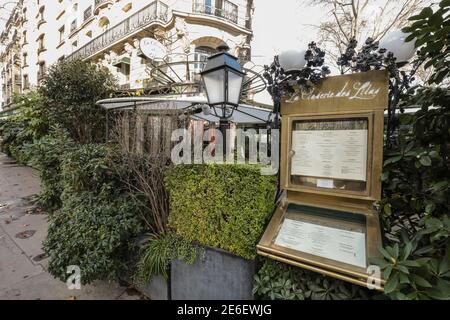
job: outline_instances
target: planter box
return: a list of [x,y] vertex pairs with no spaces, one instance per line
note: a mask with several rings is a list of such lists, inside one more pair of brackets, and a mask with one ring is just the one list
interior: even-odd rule
[[205,247],[204,253],[199,254],[198,258],[194,264],[190,265],[178,260],[172,262],[171,269],[171,295],[173,300],[253,300],[252,290],[253,286],[253,279],[255,271],[255,262],[238,257],[222,250]]
[[170,300],[169,283],[163,276],[157,276],[152,279],[150,283],[145,286],[138,286],[137,289],[152,300]]

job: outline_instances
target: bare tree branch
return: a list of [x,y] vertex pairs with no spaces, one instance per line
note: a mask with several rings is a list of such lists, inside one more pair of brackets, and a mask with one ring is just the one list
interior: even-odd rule
[[[379,0],[375,1],[363,0],[310,0],[309,4],[314,6],[319,5],[329,10],[331,19],[320,23],[317,27],[319,28],[319,44],[328,44],[330,47],[323,47],[329,56],[338,56],[343,52],[348,45],[351,39],[354,38],[360,42],[368,37],[372,37],[376,40],[380,40],[392,29],[406,25],[408,18],[416,13],[424,7],[429,5],[430,0]],[[330,64],[336,61],[329,61]]]

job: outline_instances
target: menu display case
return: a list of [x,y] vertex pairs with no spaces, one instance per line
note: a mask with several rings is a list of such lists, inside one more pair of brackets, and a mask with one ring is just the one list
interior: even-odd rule
[[[388,74],[383,70],[327,78],[311,92],[304,93],[295,101],[282,103],[281,163],[281,185],[286,195],[280,202],[257,248],[258,254],[357,284],[366,285],[369,275],[370,258],[379,256],[378,248],[381,243],[381,234],[378,214],[372,205],[381,198],[381,179],[383,140],[384,110],[388,103]],[[381,281],[380,291],[385,281]]]

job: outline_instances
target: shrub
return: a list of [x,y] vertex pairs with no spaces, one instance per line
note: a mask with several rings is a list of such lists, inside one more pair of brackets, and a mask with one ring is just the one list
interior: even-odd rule
[[114,147],[103,144],[86,144],[74,149],[62,159],[62,175],[65,193],[69,195],[77,194],[85,191],[97,194],[103,194],[107,195],[115,193],[120,193],[124,191],[119,177],[114,169],[114,162],[118,160],[114,156],[116,151]]
[[46,240],[44,242],[44,248],[49,256],[49,273],[63,281],[67,279],[67,267],[73,265],[79,266],[81,270],[81,283],[86,284],[98,279],[114,280],[131,271],[133,255],[136,251],[135,239],[141,230],[141,222],[135,212],[140,209],[134,200],[127,195],[114,195],[114,197],[101,197],[89,192],[83,192],[76,195],[66,197],[62,209],[54,214],[51,219]]
[[252,260],[256,254],[255,246],[261,237],[266,220],[273,208],[275,192],[275,176],[261,176],[260,166],[240,165],[183,165],[175,167],[169,171],[166,177],[166,184],[170,197],[170,205],[169,226],[173,227],[177,234],[189,241],[223,249],[242,257]]
[[44,82],[39,91],[42,95],[45,105],[47,114],[50,122],[64,128],[68,131],[71,138],[80,143],[86,143],[99,142],[104,138],[105,114],[101,107],[95,104],[98,100],[108,97],[115,87],[115,83],[114,79],[107,69],[98,67],[93,64],[79,60],[72,60],[60,62],[51,66],[47,74],[44,78]]
[[2,136],[2,141],[0,147],[1,150],[21,163],[26,164],[30,161],[33,156],[27,148],[35,140],[40,138],[46,134],[48,130],[48,123],[44,114],[41,96],[36,92],[31,92],[33,91],[14,97],[14,102],[18,108],[17,113],[2,121],[0,125],[0,136]]
[[26,123],[17,119],[8,119],[2,122],[0,129],[0,134],[2,138],[1,145],[1,150],[9,156],[13,157],[20,161],[21,160],[26,160],[24,156],[21,155],[21,149],[23,145],[32,141],[32,137],[26,134]]
[[450,202],[450,169],[449,165],[450,117],[450,89],[448,85],[449,65],[447,60],[449,53],[449,19],[450,1],[444,0],[437,6],[424,8],[419,14],[410,18],[412,24],[404,30],[412,33],[407,40],[415,40],[416,47],[422,46],[419,51],[419,59],[425,62],[425,69],[433,67],[434,71],[427,83],[432,86],[409,91],[409,97],[404,99],[402,107],[414,106],[421,109],[414,114],[401,114],[398,119],[401,125],[395,133],[393,146],[385,151],[385,159],[382,178],[383,182],[383,199],[381,205],[381,213],[386,236],[385,247],[380,250],[384,258],[373,261],[381,267],[386,280],[385,293],[392,299],[439,299],[446,300],[450,299],[450,222],[449,214]]
[[373,292],[358,286],[352,285],[342,281],[330,278],[302,269],[292,267],[282,263],[267,259],[263,259],[262,265],[255,277],[253,293],[257,298],[275,300],[343,300],[368,299]]
[[135,198],[120,188],[119,179],[111,168],[114,152],[107,145],[82,145],[66,153],[61,163],[62,208],[52,216],[47,238],[44,243],[44,249],[50,255],[49,271],[56,277],[64,281],[67,277],[66,268],[71,265],[78,265],[81,269],[82,283],[88,283],[97,279],[116,279],[121,275],[131,272],[134,264],[132,260],[137,252],[137,245],[135,239],[141,232],[143,224],[140,217],[143,208]]
[[449,299],[450,295],[450,219],[448,214],[450,205],[450,170],[448,164],[448,143],[450,139],[449,124],[450,89],[446,88],[422,88],[407,101],[412,105],[420,105],[421,109],[414,114],[406,114],[399,116],[403,126],[398,130],[393,147],[386,151],[386,157],[383,170],[383,199],[381,203],[383,224],[386,237],[386,247],[380,250],[385,260],[374,260],[382,269],[387,280],[385,291],[392,299]]
[[61,179],[62,170],[61,163],[64,158],[66,153],[75,148],[75,143],[69,137],[67,133],[60,129],[54,129],[47,135],[25,147],[30,156],[30,162],[29,164],[39,170],[41,182],[41,191],[38,198],[38,203],[50,213],[60,208],[62,204],[61,198],[63,187]]

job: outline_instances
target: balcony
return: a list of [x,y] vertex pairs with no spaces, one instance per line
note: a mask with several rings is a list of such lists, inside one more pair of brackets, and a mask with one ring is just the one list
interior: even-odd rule
[[148,6],[137,12],[92,40],[82,47],[67,57],[68,60],[75,59],[85,59],[107,48],[117,42],[126,38],[135,32],[146,27],[155,22],[159,22],[166,23],[168,20],[168,6],[160,1],[154,1],[148,5]]
[[37,28],[39,29],[42,24],[46,23],[47,22],[43,19],[45,18],[40,18],[37,23]]
[[95,0],[94,7],[94,14],[98,14],[98,11],[102,8],[108,5],[109,4],[113,4],[114,1],[112,0]]
[[44,46],[40,45],[37,50],[37,53],[38,55],[47,50]]
[[216,16],[232,22],[236,24],[238,23],[238,6],[230,1],[224,0],[221,7],[215,7],[214,1],[208,2],[204,0],[193,0],[193,13],[203,14]]

